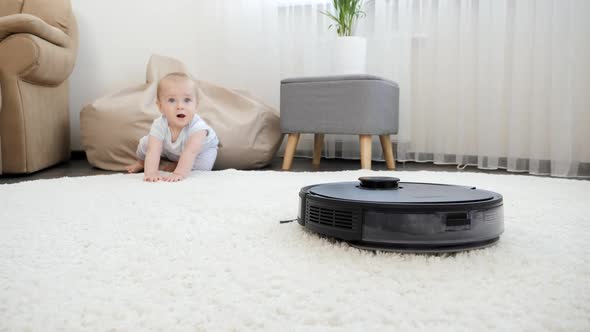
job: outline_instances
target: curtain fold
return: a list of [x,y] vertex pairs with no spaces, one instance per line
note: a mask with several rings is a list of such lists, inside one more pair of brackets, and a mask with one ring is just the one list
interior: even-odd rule
[[194,48],[194,57],[187,62],[199,77],[227,87],[245,90],[262,99],[271,105],[278,108],[279,102],[279,50],[277,28],[277,3],[273,0],[218,0],[196,1],[184,0],[190,2],[190,6],[185,10],[196,11],[196,15],[190,23],[195,33],[189,35],[188,46],[180,46]]
[[[442,164],[472,165],[484,169],[504,168],[510,171],[566,177],[590,177],[590,95],[587,91],[590,83],[590,2],[583,0],[448,0],[376,0],[365,3],[366,16],[357,27],[357,34],[367,36],[367,72],[394,80],[400,85],[400,132],[395,139],[397,160],[426,161]],[[329,67],[329,41],[335,37],[334,29],[328,29],[330,22],[318,11],[330,9],[329,2],[284,4],[277,6],[280,53],[280,77],[324,75]],[[325,135],[324,157],[358,158],[358,138],[351,136]],[[303,135],[297,154],[311,157],[313,138]],[[373,151],[373,159],[383,159],[376,139]]]

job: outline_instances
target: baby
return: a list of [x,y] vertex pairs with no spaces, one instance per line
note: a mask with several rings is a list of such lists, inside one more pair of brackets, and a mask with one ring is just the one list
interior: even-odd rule
[[[136,162],[126,168],[129,173],[136,173],[144,170],[144,181],[151,182],[163,181],[174,182],[183,180],[191,170],[211,170],[217,157],[217,148],[219,141],[214,130],[205,123],[196,113],[197,104],[194,81],[187,74],[175,72],[165,76],[158,82],[156,103],[162,115],[153,121],[149,134],[140,139],[136,153],[138,158]],[[172,162],[161,169],[172,173],[168,176],[162,176],[159,171],[160,160],[162,156]]]

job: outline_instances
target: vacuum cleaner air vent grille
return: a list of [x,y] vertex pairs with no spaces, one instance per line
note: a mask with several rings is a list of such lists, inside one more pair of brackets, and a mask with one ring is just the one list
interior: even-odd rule
[[312,223],[335,228],[353,230],[358,223],[358,216],[354,211],[338,209],[334,209],[326,207],[322,207],[312,204],[308,204],[306,210],[307,220]]

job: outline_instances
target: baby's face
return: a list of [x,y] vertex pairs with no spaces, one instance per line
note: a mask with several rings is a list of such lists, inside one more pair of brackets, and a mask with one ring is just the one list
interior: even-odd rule
[[197,104],[193,80],[175,80],[169,79],[163,82],[162,82],[160,95],[158,96],[157,103],[161,113],[165,116],[170,127],[181,128],[189,124],[192,120],[196,111]]

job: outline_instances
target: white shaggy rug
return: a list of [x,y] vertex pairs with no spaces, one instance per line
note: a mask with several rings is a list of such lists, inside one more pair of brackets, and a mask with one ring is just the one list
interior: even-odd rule
[[[359,171],[302,173],[228,170],[195,174],[181,183],[143,183],[140,175],[114,175],[34,181],[0,186],[0,331],[193,331],[256,330],[279,331],[482,331],[590,331],[590,182],[542,177],[472,173]],[[443,256],[366,252],[310,234],[295,222],[281,225],[278,220],[296,218],[299,188],[309,184],[354,180],[363,175],[398,176],[404,181],[431,182],[470,185],[499,192],[504,195],[505,231],[496,247]]]

